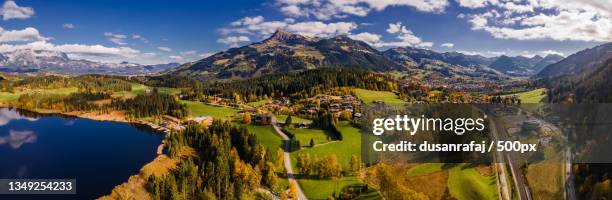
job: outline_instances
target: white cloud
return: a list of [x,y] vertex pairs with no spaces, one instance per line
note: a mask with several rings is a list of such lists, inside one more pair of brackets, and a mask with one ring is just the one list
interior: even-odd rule
[[39,32],[36,28],[30,27],[20,30],[4,30],[1,26],[0,29],[0,43],[18,42],[22,42],[43,41],[51,39],[49,38],[48,38],[41,36]]
[[424,41],[419,37],[417,36],[410,30],[400,22],[396,23],[390,23],[386,31],[391,34],[396,34],[396,38],[400,41],[384,42],[380,43],[374,46],[380,47],[385,46],[394,47],[403,46],[426,47],[433,47],[433,42]]
[[230,37],[221,38],[216,41],[219,43],[221,43],[229,45],[233,47],[239,46],[238,45],[238,43],[242,42],[246,42],[250,41],[249,37],[245,36],[228,36]]
[[[119,47],[109,47],[97,44],[52,44],[50,38],[41,36],[37,29],[31,27],[21,30],[5,30],[0,27],[0,53],[8,53],[23,50],[64,52],[72,59],[84,59],[102,62],[112,62],[116,63],[126,61],[135,63],[148,64],[169,63],[167,62],[173,61],[167,57],[160,56],[151,52],[144,53],[138,50],[123,46]],[[116,34],[105,34],[111,36]]]
[[184,57],[176,55],[171,55],[173,56],[169,56],[169,58],[174,60],[177,61],[183,61],[184,59]]
[[62,24],[62,27],[66,29],[74,29],[75,28],[74,24],[68,23],[64,23],[66,24]]
[[544,56],[547,55],[555,55],[564,56],[564,53],[553,50],[545,50],[538,52],[541,53],[539,54]]
[[282,12],[290,16],[302,16],[306,13],[302,13],[300,7],[299,7],[295,5],[288,5],[281,8],[281,12]]
[[157,56],[146,53],[142,53],[138,50],[127,47],[108,47],[100,45],[72,44],[65,44],[57,45],[44,41],[36,41],[24,44],[0,44],[0,53],[14,52],[20,50],[32,50],[53,51],[66,53],[70,58],[77,59],[85,59],[104,62],[115,62],[128,61],[146,64],[147,63],[161,63],[166,61],[160,60]]
[[546,39],[561,41],[594,41],[599,42],[612,41],[612,4],[601,1],[595,1],[585,0],[581,1],[563,0],[548,1],[542,0],[532,0],[528,1],[516,1],[491,4],[491,8],[484,12],[476,14],[471,14],[466,17],[472,25],[472,30],[481,30],[490,33],[493,37],[503,39],[533,40]]
[[498,1],[496,0],[457,0],[460,6],[468,8],[480,8],[484,7],[488,5],[493,5],[498,3]]
[[444,43],[440,45],[440,47],[453,48],[454,46],[454,44],[452,43]]
[[281,12],[289,16],[298,17],[308,17],[312,16],[320,20],[328,20],[334,18],[344,18],[350,15],[359,16],[367,16],[372,11],[381,11],[392,6],[405,6],[414,8],[419,11],[426,12],[444,12],[445,7],[449,5],[448,0],[277,0],[277,5],[279,5]]
[[132,34],[131,37],[131,39],[138,40],[142,41],[143,43],[148,44],[149,42],[149,40],[138,34]]
[[[282,29],[290,32],[312,37],[330,37],[338,35],[346,35],[350,34],[352,30],[356,29],[358,25],[351,22],[342,22],[326,23],[318,21],[314,21],[296,22],[291,18],[280,21],[267,21],[261,16],[254,17],[246,17],[231,23],[229,27],[219,29],[222,35],[236,34],[241,35],[251,35],[260,38],[267,38],[277,30]],[[232,36],[219,39],[218,42],[233,45],[239,42],[246,42],[237,40],[242,39],[247,39],[237,36]]]
[[382,36],[378,34],[368,33],[369,32],[365,32],[361,33],[353,35],[349,35],[349,37],[355,40],[358,40],[363,41],[371,45],[375,45],[381,41],[381,38]]
[[394,34],[400,32],[401,28],[402,27],[401,22],[397,22],[399,23],[391,23],[386,31],[389,33]]
[[105,36],[109,39],[108,40],[118,45],[126,45],[125,39],[127,39],[127,36],[122,34],[115,34],[111,32],[105,32],[104,35]]
[[354,39],[363,41],[375,47],[413,46],[418,47],[433,47],[433,42],[424,41],[419,37],[415,36],[413,32],[401,24],[401,22],[389,24],[388,33],[395,34],[396,41],[387,42],[382,40],[382,36],[378,34],[366,32],[355,34],[352,32],[358,28],[357,23],[349,22],[338,22],[328,23],[317,21],[293,22],[293,20],[275,21],[267,21],[260,15],[255,17],[246,17],[231,23],[228,27],[220,29],[221,35],[231,35],[218,39],[217,42],[227,44],[233,47],[239,46],[237,43],[251,41],[246,35],[251,35],[263,39],[268,37],[277,30],[282,29],[287,31],[305,36],[327,38],[339,35],[346,35]]
[[173,50],[171,48],[163,46],[159,46],[161,47],[157,47],[157,49],[163,51],[167,52],[171,52]]
[[182,55],[194,55],[198,52],[194,50],[187,50],[189,51],[183,51],[179,53]]
[[345,22],[325,23],[317,21],[313,22],[302,22],[288,25],[285,29],[288,31],[296,33],[307,36],[316,37],[330,37],[334,36],[339,35],[349,34],[352,30],[357,28],[357,24],[350,22]]
[[4,21],[6,21],[12,19],[26,19],[32,17],[35,13],[33,8],[29,7],[21,7],[16,4],[15,1],[11,0],[6,0],[0,10],[0,15],[2,15]]
[[508,52],[504,51],[493,51],[490,50],[486,51],[456,51],[458,52],[467,55],[479,55],[487,57],[495,57],[503,55],[510,55]]

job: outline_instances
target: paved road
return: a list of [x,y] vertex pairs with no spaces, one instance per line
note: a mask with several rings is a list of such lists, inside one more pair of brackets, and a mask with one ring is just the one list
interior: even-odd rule
[[271,121],[273,123],[271,123],[276,132],[283,138],[284,143],[285,147],[284,156],[284,165],[287,172],[287,174],[288,180],[290,184],[294,184],[297,186],[298,192],[298,198],[301,200],[307,200],[307,199],[298,183],[295,179],[293,175],[294,174],[292,168],[290,154],[290,145],[289,138],[281,129],[278,125],[276,117],[274,116]]

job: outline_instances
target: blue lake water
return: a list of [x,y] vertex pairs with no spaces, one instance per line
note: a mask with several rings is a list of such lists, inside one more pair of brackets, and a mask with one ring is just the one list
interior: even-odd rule
[[34,113],[0,108],[0,178],[67,179],[76,179],[76,195],[50,195],[6,196],[0,195],[0,199],[93,199],[110,193],[113,187],[126,181],[132,175],[137,174],[142,166],[155,158],[157,147],[164,137],[145,128],[140,128],[126,123],[101,121],[61,116],[38,115]]

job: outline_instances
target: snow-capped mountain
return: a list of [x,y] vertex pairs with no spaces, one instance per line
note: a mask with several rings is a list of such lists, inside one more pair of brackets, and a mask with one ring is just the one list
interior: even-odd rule
[[0,53],[0,71],[9,72],[49,72],[74,75],[81,74],[99,74],[122,75],[134,75],[153,74],[164,71],[168,69],[180,65],[177,63],[173,63],[153,65],[144,65],[126,62],[118,63],[105,63],[86,60],[81,59],[79,60],[69,58],[64,52],[22,49],[17,51]]

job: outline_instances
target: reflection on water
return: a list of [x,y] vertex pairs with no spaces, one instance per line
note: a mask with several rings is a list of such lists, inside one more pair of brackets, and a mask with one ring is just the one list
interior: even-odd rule
[[19,131],[13,130],[11,129],[8,136],[0,136],[0,145],[4,145],[7,144],[14,149],[17,149],[26,143],[32,143],[36,142],[37,138],[33,131],[29,131],[27,130],[23,131]]
[[161,143],[163,135],[153,133],[150,129],[126,123],[92,120],[69,116],[53,114],[40,114],[23,110],[0,108],[0,179],[12,178],[35,179],[61,179],[68,178],[77,180],[77,195],[0,196],[0,199],[10,199],[14,200],[25,199],[94,199],[110,193],[114,187],[128,180],[130,176],[138,173],[141,167],[155,158],[157,146]]
[[24,119],[30,121],[35,121],[39,118],[37,117],[32,117],[32,115],[22,115],[18,112],[15,112],[14,110],[6,108],[1,108],[0,111],[0,126],[3,126],[9,123],[10,121],[15,120],[19,120]]

